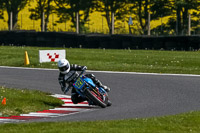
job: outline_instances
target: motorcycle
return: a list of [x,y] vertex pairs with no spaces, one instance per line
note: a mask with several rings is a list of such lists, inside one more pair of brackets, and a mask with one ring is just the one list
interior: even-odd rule
[[83,70],[76,79],[74,83],[73,82],[73,86],[79,95],[88,101],[89,105],[97,105],[103,108],[108,107],[106,106],[111,106],[112,103],[109,101],[108,97],[108,93],[101,87],[97,87],[92,80],[93,79],[86,77],[88,76],[86,76],[82,74],[86,71],[84,70]]

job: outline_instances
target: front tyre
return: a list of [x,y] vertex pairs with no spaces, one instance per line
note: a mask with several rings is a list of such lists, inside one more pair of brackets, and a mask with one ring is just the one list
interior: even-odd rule
[[86,89],[85,92],[85,94],[88,98],[89,99],[95,103],[97,105],[98,105],[103,108],[107,107],[108,99],[107,95],[106,94],[103,96],[99,93],[97,93],[92,90]]

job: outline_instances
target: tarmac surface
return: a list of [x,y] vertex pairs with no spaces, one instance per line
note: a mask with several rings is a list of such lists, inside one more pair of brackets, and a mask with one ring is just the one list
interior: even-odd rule
[[[92,73],[104,84],[111,88],[111,92],[109,93],[109,97],[112,102],[112,106],[104,109],[100,108],[95,109],[87,112],[83,112],[76,114],[53,118],[46,119],[32,120],[29,122],[36,121],[40,122],[43,121],[84,121],[107,120],[116,120],[136,118],[144,118],[177,114],[192,111],[196,111],[200,110],[200,75],[182,75],[160,74],[136,73],[107,72],[89,71],[87,73]],[[58,70],[54,70],[48,69],[45,70],[41,69],[29,69],[6,67],[0,67],[0,86],[4,86],[9,87],[23,89],[25,88],[30,89],[40,90],[45,92],[49,92],[53,94],[63,94],[58,83]]]

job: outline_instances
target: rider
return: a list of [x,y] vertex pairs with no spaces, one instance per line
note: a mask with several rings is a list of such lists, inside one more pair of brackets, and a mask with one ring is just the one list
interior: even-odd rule
[[[70,90],[68,89],[72,89],[71,94],[71,99],[74,104],[81,103],[79,102],[85,101],[76,91],[72,84],[73,84],[75,79],[78,75],[77,71],[82,71],[87,69],[87,67],[85,66],[81,66],[74,64],[70,65],[69,61],[65,59],[62,59],[58,61],[58,67],[60,72],[58,80],[59,80],[59,84],[61,85],[61,89],[65,94]],[[105,89],[105,91],[109,92],[110,90],[110,88],[104,85],[97,79],[96,78],[93,74],[87,74],[84,76],[86,76],[92,79],[95,84],[99,87],[101,87]],[[66,87],[66,82],[69,85],[67,86]]]

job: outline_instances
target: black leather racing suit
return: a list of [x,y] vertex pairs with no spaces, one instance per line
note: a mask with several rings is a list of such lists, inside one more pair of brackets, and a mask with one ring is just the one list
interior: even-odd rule
[[[60,86],[61,86],[61,90],[65,93],[66,93],[70,90],[68,89],[72,89],[71,94],[71,99],[74,104],[80,103],[81,102],[85,100],[85,99],[82,98],[76,91],[72,84],[75,82],[75,78],[79,76],[78,75],[77,71],[82,71],[88,67],[84,66],[80,66],[75,64],[71,64],[73,65],[70,65],[70,71],[66,74],[59,73],[61,74],[59,74],[59,78],[58,78]],[[86,76],[92,79],[94,83],[98,86],[101,86],[102,85],[100,81],[98,79],[97,80],[93,74],[87,74],[84,76]],[[68,86],[65,85],[67,84]]]

